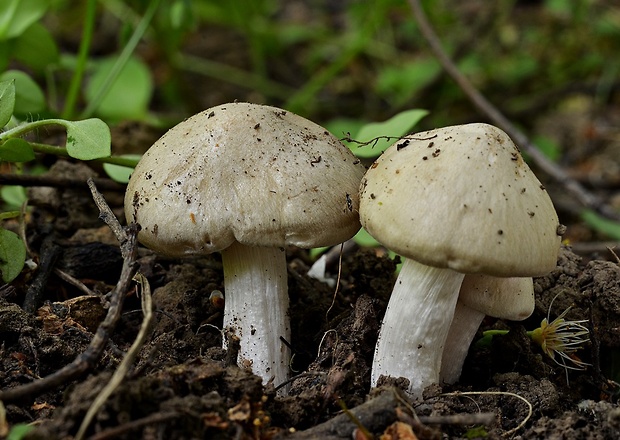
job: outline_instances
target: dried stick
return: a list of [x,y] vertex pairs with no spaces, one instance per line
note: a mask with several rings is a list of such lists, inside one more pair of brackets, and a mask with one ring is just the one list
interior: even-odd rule
[[529,156],[540,169],[562,185],[584,206],[593,210],[610,219],[620,221],[620,213],[613,209],[598,197],[590,192],[577,181],[571,177],[560,167],[544,155],[529,139],[523,132],[516,128],[502,112],[484,97],[460,71],[443,49],[441,42],[423,10],[420,0],[409,0],[416,21],[423,36],[429,45],[435,56],[449,76],[453,79],[474,105],[494,123],[507,133],[512,140]]
[[[43,175],[36,176],[32,175],[0,174],[0,185],[19,185],[27,187],[48,187],[78,189],[87,189],[86,183],[83,179],[79,178],[66,177]],[[125,192],[125,186],[108,178],[95,178],[94,181],[98,188],[112,191]]]
[[131,286],[132,280],[137,268],[136,260],[137,250],[137,228],[131,224],[125,232],[116,218],[111,212],[110,208],[95,187],[93,182],[89,178],[89,185],[95,201],[101,212],[101,216],[115,233],[117,238],[121,243],[121,250],[124,260],[120,278],[117,284],[110,294],[110,302],[107,315],[99,326],[87,349],[72,362],[61,369],[41,379],[11,389],[0,391],[0,401],[7,402],[32,398],[77,378],[94,366],[100,357],[118,320],[121,315],[124,299]]
[[375,432],[383,429],[397,420],[397,414],[396,410],[400,404],[402,398],[398,396],[400,392],[394,388],[383,392],[369,401],[362,404],[323,423],[303,431],[299,431],[289,436],[290,440],[314,439],[331,440],[346,439],[350,439],[353,432],[357,427],[357,423],[361,423],[369,432]]
[[44,296],[45,290],[49,277],[54,270],[55,264],[61,253],[61,248],[55,243],[52,235],[48,235],[43,241],[40,252],[40,262],[37,274],[27,290],[22,307],[26,312],[34,314],[41,305]]
[[152,303],[150,289],[147,279],[141,274],[136,274],[135,280],[142,286],[141,303],[144,318],[139,332],[129,351],[128,351],[116,370],[110,380],[97,396],[88,410],[75,437],[75,440],[82,440],[92,420],[103,405],[120,384],[127,374],[131,366],[134,362],[146,340],[150,330],[153,316],[152,309]]

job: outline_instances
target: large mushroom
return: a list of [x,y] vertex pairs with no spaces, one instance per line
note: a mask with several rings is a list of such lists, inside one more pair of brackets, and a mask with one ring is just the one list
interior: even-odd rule
[[304,248],[334,245],[350,238],[359,228],[357,192],[364,168],[346,146],[325,129],[297,115],[278,108],[247,103],[231,103],[209,109],[189,118],[171,129],[146,152],[131,177],[125,196],[125,211],[128,221],[134,220],[142,227],[138,237],[141,243],[161,254],[174,257],[221,252],[224,271],[225,295],[224,328],[234,332],[240,339],[239,365],[250,368],[266,382],[273,379],[276,385],[287,380],[290,354],[285,341],[291,340],[288,314],[287,268],[284,249],[288,244]]
[[407,136],[387,149],[370,168],[362,180],[360,191],[360,217],[362,224],[375,239],[405,259],[390,299],[377,342],[371,377],[373,387],[381,376],[404,377],[409,380],[409,393],[420,398],[425,387],[438,382],[443,350],[465,274],[476,273],[499,277],[530,277],[545,274],[555,267],[560,244],[558,217],[547,192],[523,160],[516,146],[502,130],[486,124],[477,123],[438,129]]

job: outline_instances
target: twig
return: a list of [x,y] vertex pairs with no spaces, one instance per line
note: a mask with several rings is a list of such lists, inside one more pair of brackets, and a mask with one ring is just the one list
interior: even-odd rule
[[457,397],[461,396],[484,395],[500,395],[513,397],[521,400],[527,405],[528,409],[528,413],[524,419],[514,428],[501,434],[505,437],[508,437],[524,427],[527,422],[531,417],[533,413],[533,407],[531,403],[523,397],[515,393],[510,392],[496,391],[485,391],[477,392],[471,391],[473,392],[457,392],[440,394],[439,396],[448,396]]
[[40,252],[40,260],[37,271],[37,274],[27,290],[23,304],[23,309],[29,313],[35,313],[41,304],[44,294],[46,285],[50,275],[54,270],[55,264],[61,253],[61,248],[54,241],[53,235],[48,235],[43,241]]
[[[80,178],[64,177],[44,175],[37,176],[31,175],[0,174],[0,185],[18,185],[28,187],[48,187],[78,189],[87,189],[86,182]],[[110,179],[104,178],[94,178],[97,187],[105,190],[109,190],[121,192],[125,191],[125,186]]]
[[441,42],[425,14],[419,0],[409,0],[410,5],[421,32],[436,57],[444,69],[467,96],[472,103],[494,123],[507,133],[512,140],[530,157],[539,168],[566,188],[582,205],[598,212],[609,219],[620,221],[620,214],[595,195],[590,192],[576,180],[571,177],[560,167],[544,155],[529,139],[523,132],[517,129],[503,113],[483,96],[462,73],[442,48]]
[[85,295],[92,296],[96,296],[96,294],[83,283],[79,280],[65,272],[55,267],[54,271],[55,275],[64,281],[72,285],[83,292]]
[[325,422],[304,431],[299,431],[289,436],[290,440],[311,439],[333,440],[344,439],[350,439],[353,431],[357,428],[357,424],[352,420],[351,415],[370,432],[375,432],[383,429],[397,420],[397,409],[400,404],[400,400],[398,397],[399,391],[395,389],[389,389],[365,403],[349,410],[349,413],[343,413]]
[[[133,276],[136,271],[137,229],[136,225],[130,225],[126,233],[121,227],[120,233],[110,225],[114,224],[120,227],[120,223],[114,216],[110,217],[105,215],[106,220],[121,242],[121,249],[124,259],[121,275],[117,284],[110,294],[110,302],[107,315],[99,326],[87,349],[72,362],[61,369],[39,380],[10,389],[0,391],[0,400],[5,402],[27,399],[41,394],[75,379],[93,367],[100,357],[119,318],[120,318],[125,297],[130,288]],[[101,211],[111,211],[104,199],[98,192],[93,184],[92,189],[94,198]]]
[[[87,184],[90,190],[95,203],[100,211],[99,218],[105,222],[110,228],[121,245],[121,252],[124,259],[128,258],[128,252],[129,250],[133,252],[136,249],[128,249],[122,245],[127,241],[129,237],[128,232],[124,229],[103,197],[96,187],[94,179],[88,177]],[[136,228],[138,227],[134,224],[133,224],[129,227]]]
[[82,440],[92,420],[103,405],[120,384],[127,374],[131,366],[138,355],[149,333],[153,316],[152,309],[152,303],[150,289],[147,279],[141,274],[136,274],[134,279],[142,286],[141,303],[144,318],[139,332],[134,342],[109,381],[96,397],[86,414],[75,437],[76,440]]
[[154,413],[142,418],[123,424],[119,426],[104,430],[90,437],[90,440],[100,440],[115,439],[124,434],[141,428],[145,426],[168,421],[182,416],[182,414],[176,411],[169,411],[163,412]]
[[279,384],[274,388],[275,392],[281,389],[295,381],[299,379],[307,377],[322,376],[327,376],[327,372],[321,372],[307,371],[294,376]]
[[492,425],[496,419],[496,414],[491,412],[479,412],[477,413],[465,413],[446,415],[418,416],[419,421],[423,424],[460,425]]

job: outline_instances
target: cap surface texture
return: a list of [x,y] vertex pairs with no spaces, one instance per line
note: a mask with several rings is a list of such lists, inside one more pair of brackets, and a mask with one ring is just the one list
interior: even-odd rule
[[125,198],[125,208],[128,221],[134,216],[142,228],[139,238],[143,244],[165,255],[205,254],[225,249],[236,240],[245,245],[282,247],[289,244],[304,247],[328,246],[347,240],[359,229],[358,210],[358,186],[365,170],[348,148],[322,127],[297,115],[274,107],[245,103],[232,103],[214,107],[189,118],[171,129],[150,148],[139,162],[129,182]]
[[503,277],[543,275],[555,266],[561,240],[557,233],[559,221],[551,200],[544,188],[524,161],[518,149],[504,132],[491,125],[476,123],[438,129],[410,135],[389,147],[368,170],[360,186],[360,214],[362,225],[381,243],[398,254],[430,266],[453,269],[465,273],[482,273]]

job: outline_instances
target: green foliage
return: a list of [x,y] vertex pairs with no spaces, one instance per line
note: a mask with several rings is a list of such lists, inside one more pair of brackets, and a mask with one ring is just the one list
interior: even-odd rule
[[14,99],[0,104],[5,111],[10,105],[11,113],[21,116],[25,116],[38,113],[45,109],[46,106],[44,93],[37,83],[27,74],[21,71],[15,70],[9,70],[0,74],[0,82],[14,82],[13,91]]
[[11,231],[0,228],[0,271],[2,275],[2,279],[4,283],[9,283],[19,275],[24,265],[26,257],[26,247],[18,235]]
[[15,424],[11,429],[6,438],[6,440],[21,440],[25,438],[28,433],[35,429],[35,427],[31,425],[25,424]]
[[[148,113],[148,107],[153,90],[153,83],[150,72],[144,63],[132,56],[120,70],[117,76],[96,106],[96,114],[109,121],[126,120],[137,120],[144,119]],[[113,72],[117,61],[116,57],[99,60],[95,65],[94,72],[89,81],[85,91],[85,96],[88,102],[94,102],[101,90],[105,89],[105,83]]]
[[588,226],[597,231],[605,235],[614,240],[620,240],[620,223],[615,221],[610,220],[603,217],[591,210],[584,210],[581,214],[581,218]]
[[[111,139],[109,127],[102,121],[98,119],[89,119],[81,121],[69,121],[61,119],[45,119],[31,122],[24,122],[0,133],[0,151],[5,157],[11,156],[19,159],[13,161],[26,161],[34,157],[34,151],[51,152],[60,155],[66,155],[82,160],[91,160],[111,156]],[[60,148],[30,143],[20,137],[45,125],[60,125],[66,128],[67,136],[65,148]],[[15,110],[19,93],[15,93],[15,85],[17,81],[13,80],[0,82],[0,90],[4,90],[5,99],[0,102],[0,113],[4,119]]]
[[11,162],[27,162],[35,159],[34,150],[28,142],[20,138],[12,138],[1,144],[0,145],[0,161]]
[[381,96],[385,97],[390,103],[396,107],[404,106],[407,102],[411,102],[419,93],[438,77],[441,72],[441,68],[438,62],[434,58],[428,57],[418,57],[410,61],[405,61],[402,65],[396,64],[389,64],[383,67],[378,74],[376,88],[376,92]]
[[0,127],[3,127],[8,124],[12,116],[13,112],[13,105],[11,105],[15,100],[15,88],[14,81],[4,81],[0,83]]
[[488,433],[486,427],[484,426],[476,426],[472,428],[470,428],[465,432],[464,437],[468,439],[473,439],[484,438],[488,437]]
[[113,163],[104,163],[103,166],[104,169],[110,178],[120,183],[127,183],[132,172],[137,162],[141,156],[136,154],[121,155],[120,158],[130,159],[128,160],[134,161],[134,163],[121,164]]
[[[350,137],[356,142],[349,145],[356,156],[362,158],[372,158],[377,157],[398,139],[408,133],[419,123],[421,119],[428,115],[428,110],[412,109],[397,114],[386,121],[369,123],[362,126],[356,134]],[[367,145],[360,146],[360,143]],[[357,148],[354,147],[357,143]]]
[[[14,163],[31,161],[35,159],[35,151],[52,152],[59,155],[66,155],[82,160],[89,160],[107,157],[111,154],[110,148],[111,140],[109,127],[102,121],[98,119],[89,119],[81,121],[68,121],[60,119],[48,119],[21,123],[0,133],[0,161]],[[3,282],[8,283],[15,279],[20,273],[23,268],[26,257],[26,248],[20,237],[13,232],[6,229],[0,228],[0,270]],[[0,127],[5,126],[13,119],[20,98],[29,105],[36,102],[36,99],[28,99],[16,91],[16,84],[24,84],[27,90],[33,83],[26,75],[19,72],[10,72],[10,80],[0,81]],[[46,125],[60,125],[65,127],[67,133],[66,146],[62,148],[32,143],[22,138],[23,135]],[[23,188],[4,186],[0,194],[8,201],[13,197],[12,204],[21,204],[16,192],[11,193],[9,189],[13,188],[23,193]],[[11,217],[15,213],[0,213],[0,220]],[[21,109],[25,108],[23,103]]]
[[4,40],[14,38],[20,36],[28,27],[42,18],[46,11],[49,4],[46,0],[5,0],[0,15],[0,40]]

